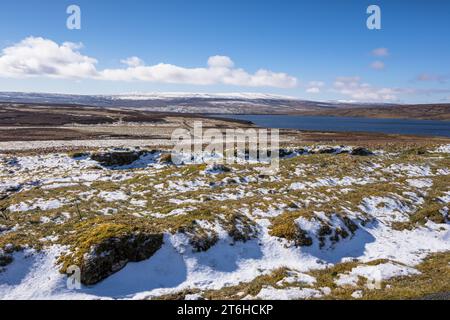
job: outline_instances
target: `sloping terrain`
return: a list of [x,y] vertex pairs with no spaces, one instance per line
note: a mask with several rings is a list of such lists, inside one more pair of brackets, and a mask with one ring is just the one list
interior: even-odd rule
[[284,114],[330,116],[366,117],[371,118],[400,118],[438,120],[450,120],[450,104],[424,104],[416,105],[369,103],[352,103],[302,100],[297,98],[266,94],[239,93],[217,94],[169,93],[136,94],[100,96],[90,95],[69,95],[37,93],[12,93],[2,92],[0,96],[0,104],[55,106],[86,106],[106,108],[142,110],[163,113],[204,114]]
[[174,128],[191,128],[190,122],[201,121],[206,128],[211,127],[222,129],[240,127],[247,127],[251,124],[246,121],[223,119],[218,119],[195,114],[184,114],[153,112],[142,110],[135,110],[115,109],[73,105],[55,105],[21,104],[0,104],[0,142],[33,141],[96,140],[121,139],[153,139],[170,140],[171,134]]
[[[430,145],[417,148],[410,145],[389,144],[372,151],[354,146],[332,146],[305,144],[292,144],[281,151],[280,171],[275,175],[261,174],[262,163],[238,158],[234,165],[210,165],[187,162],[180,166],[173,165],[165,150],[93,150],[82,153],[3,154],[0,158],[0,298],[59,298],[222,299],[415,298],[441,292],[450,292],[449,252],[450,248],[449,204],[450,200],[450,145]],[[81,268],[81,289],[67,289],[66,274],[74,266]],[[213,155],[204,153],[209,160]]]
[[313,110],[294,113],[300,115],[323,116],[359,117],[372,118],[382,118],[386,119],[393,118],[400,119],[404,118],[411,119],[436,120],[441,120],[450,121],[450,104],[423,104],[421,105],[405,105],[387,106],[355,107],[351,108],[345,107],[328,110]]

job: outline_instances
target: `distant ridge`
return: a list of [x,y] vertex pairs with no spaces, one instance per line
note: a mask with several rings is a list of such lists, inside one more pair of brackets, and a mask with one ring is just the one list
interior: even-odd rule
[[403,118],[441,120],[450,120],[450,104],[430,104],[408,105],[396,104],[317,101],[302,100],[294,97],[260,93],[200,93],[178,92],[152,93],[130,93],[114,95],[82,95],[39,93],[9,92],[0,92],[0,103],[56,105],[72,105],[108,108],[135,109],[156,112],[211,114],[290,114],[314,116],[332,116],[382,118]]

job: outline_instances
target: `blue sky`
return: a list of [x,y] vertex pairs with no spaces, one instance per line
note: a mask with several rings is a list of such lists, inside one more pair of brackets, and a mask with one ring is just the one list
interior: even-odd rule
[[[282,1],[268,0],[224,1],[198,0],[130,1],[38,0],[18,1],[2,1],[0,15],[0,91],[32,91],[95,94],[166,91],[210,92],[259,92],[280,94],[315,100],[334,100],[424,102],[450,102],[450,2],[437,0],[427,1],[376,0]],[[382,30],[368,30],[366,26],[366,8],[373,3],[379,5],[382,13]],[[81,8],[82,30],[67,30],[66,25],[66,7],[74,3]],[[139,57],[133,65],[125,65],[123,60],[131,57]],[[208,57],[222,56],[211,65],[207,66]],[[76,45],[63,46],[65,42],[82,43],[83,47]],[[78,71],[79,63],[83,63],[84,71]],[[48,54],[48,46],[56,51]],[[269,73],[257,73],[262,68]],[[153,68],[161,62],[165,65]]]

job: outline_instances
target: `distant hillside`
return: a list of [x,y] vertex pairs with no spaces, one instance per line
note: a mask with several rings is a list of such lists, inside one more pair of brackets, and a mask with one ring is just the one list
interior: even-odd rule
[[193,93],[158,93],[115,95],[67,95],[63,94],[0,92],[0,103],[51,105],[73,105],[112,108],[119,108],[168,113],[209,114],[287,114],[362,117],[377,118],[410,118],[419,119],[450,120],[450,104],[432,104],[416,105],[344,103],[336,102],[322,102],[303,100],[290,97],[276,95],[252,93],[227,93],[215,94]]
[[313,110],[301,112],[297,112],[294,114],[305,115],[330,116],[360,117],[373,118],[407,118],[433,120],[443,120],[450,121],[450,104],[424,104],[422,105],[404,105],[369,107],[347,108],[337,108],[330,110]]

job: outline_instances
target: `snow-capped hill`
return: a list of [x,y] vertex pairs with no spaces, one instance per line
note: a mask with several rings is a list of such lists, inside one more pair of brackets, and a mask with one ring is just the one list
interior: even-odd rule
[[197,98],[198,99],[227,99],[250,100],[299,100],[298,98],[289,96],[271,94],[246,92],[240,93],[203,93],[181,92],[153,92],[149,93],[128,93],[102,97],[123,100],[154,100],[177,99]]
[[73,104],[99,107],[118,108],[137,108],[144,110],[159,112],[202,113],[282,113],[325,108],[336,107],[333,103],[305,101],[293,97],[262,93],[196,93],[176,92],[172,93],[168,92],[164,93],[134,93],[114,95],[78,95],[60,94],[40,93],[0,92],[0,102],[7,103],[57,104]]

